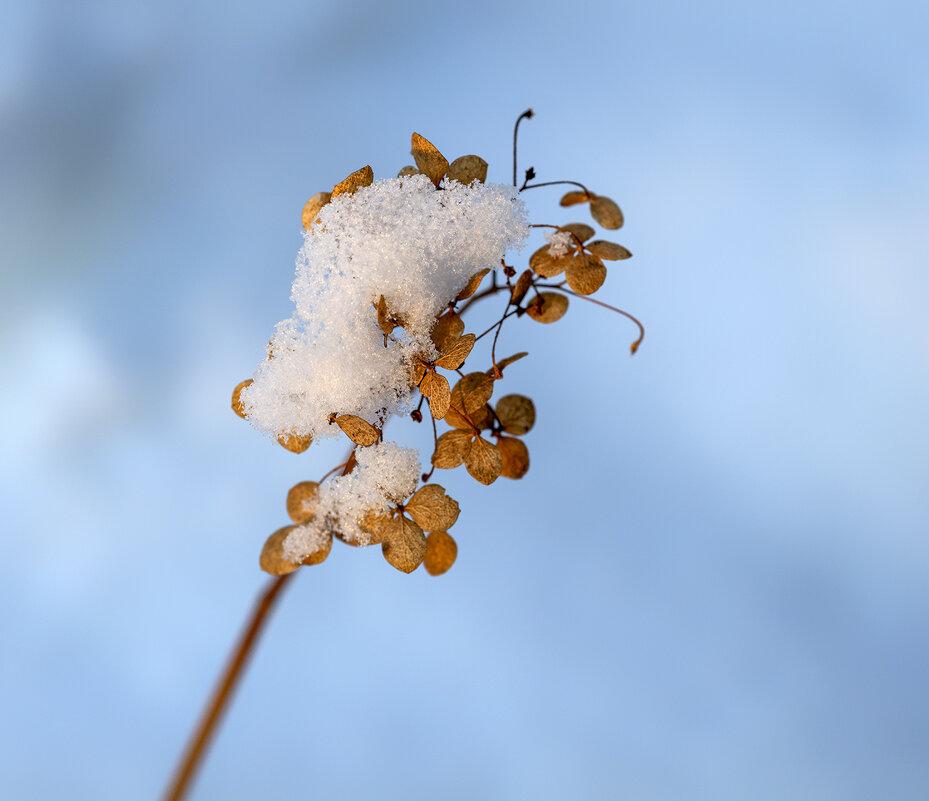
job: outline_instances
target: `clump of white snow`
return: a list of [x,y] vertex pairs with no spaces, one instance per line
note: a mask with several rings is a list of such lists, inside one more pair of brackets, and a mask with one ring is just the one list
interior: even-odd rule
[[[278,324],[270,346],[275,356],[259,365],[252,384],[242,392],[241,402],[252,425],[272,436],[284,432],[317,438],[337,435],[339,428],[328,424],[329,414],[354,414],[374,423],[403,407],[410,397],[409,365],[416,354],[436,355],[429,334],[436,315],[456,296],[471,276],[484,267],[496,267],[507,249],[521,247],[529,232],[525,207],[513,186],[475,182],[467,186],[451,180],[444,190],[436,190],[426,175],[380,180],[349,195],[338,196],[321,209],[314,233],[306,232],[292,289],[295,314]],[[386,348],[373,305],[383,293],[390,311],[405,321]]]
[[545,237],[549,244],[548,253],[554,257],[564,255],[574,248],[574,239],[570,233],[566,231],[555,230],[545,233]]
[[337,531],[348,541],[358,545],[368,545],[371,537],[358,526],[367,513],[384,514],[390,505],[403,501],[414,492],[420,479],[421,466],[416,449],[402,448],[391,442],[382,442],[369,447],[359,448],[356,452],[357,464],[351,473],[331,479],[320,485],[315,498],[315,517],[308,523],[298,527],[289,534],[283,545],[283,555],[292,561],[297,562],[319,549],[325,540],[327,531]]

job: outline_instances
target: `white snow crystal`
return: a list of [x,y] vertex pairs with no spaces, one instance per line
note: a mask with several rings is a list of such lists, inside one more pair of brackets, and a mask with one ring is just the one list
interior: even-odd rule
[[[252,425],[272,436],[285,432],[317,438],[337,435],[339,428],[328,423],[329,414],[355,414],[375,424],[405,406],[410,397],[409,366],[418,353],[436,356],[429,334],[436,315],[455,297],[473,274],[485,267],[497,267],[508,248],[521,247],[529,232],[525,207],[512,185],[450,182],[438,192],[426,176],[418,175],[378,181],[351,194],[336,197],[320,211],[315,233],[306,232],[292,289],[295,315],[278,324],[271,345],[274,356],[257,367],[253,383],[242,392],[241,402]],[[383,333],[377,325],[374,305],[383,293],[390,311],[405,320],[385,349]]]
[[358,545],[368,545],[371,537],[358,526],[367,513],[382,514],[388,510],[389,504],[403,501],[413,493],[420,479],[421,467],[417,449],[401,448],[393,442],[382,442],[369,447],[359,448],[356,452],[357,464],[351,473],[331,479],[319,486],[316,498],[315,516],[310,522],[295,529],[288,535],[283,546],[283,556],[297,563],[321,547],[328,530],[336,530],[348,541]]
[[550,244],[548,250],[549,255],[556,257],[564,255],[574,248],[574,240],[571,234],[565,231],[556,230],[545,233],[545,238]]

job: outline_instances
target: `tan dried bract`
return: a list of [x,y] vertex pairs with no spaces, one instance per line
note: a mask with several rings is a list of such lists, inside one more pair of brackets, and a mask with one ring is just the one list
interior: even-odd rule
[[312,443],[312,437],[309,435],[298,435],[291,433],[284,432],[279,435],[277,439],[278,443],[287,450],[297,454],[302,453],[308,449]]
[[327,532],[323,544],[314,552],[305,556],[300,565],[309,566],[319,564],[326,560],[331,551],[333,539],[332,532]]
[[482,407],[475,411],[467,413],[460,412],[453,406],[450,407],[444,419],[446,423],[464,431],[478,433],[483,429],[490,429],[493,425],[493,414],[488,404],[484,404]]
[[490,268],[484,268],[470,278],[467,284],[456,297],[456,301],[462,301],[472,296],[479,286],[485,276],[490,272]]
[[426,551],[426,540],[424,532],[417,524],[400,514],[381,527],[382,543],[382,552],[386,560],[394,567],[402,572],[409,573],[416,569],[423,561]]
[[452,347],[453,343],[457,341],[461,336],[464,330],[464,323],[459,315],[453,312],[448,312],[436,320],[431,332],[431,338],[437,349],[440,353],[444,353]]
[[315,513],[316,499],[319,483],[311,481],[304,481],[295,485],[289,490],[286,500],[287,513],[295,523],[304,524],[313,519]]
[[244,407],[241,401],[241,392],[253,383],[253,379],[248,379],[239,383],[233,390],[231,403],[233,411],[239,416],[246,419],[246,415]]
[[452,391],[451,403],[457,412],[469,415],[478,410],[489,401],[493,393],[493,379],[485,373],[475,372],[466,375],[460,379]]
[[549,245],[545,245],[532,254],[529,261],[529,266],[535,273],[544,278],[552,278],[557,276],[566,270],[572,262],[573,256],[571,252],[559,255],[551,255]]
[[595,230],[590,226],[584,223],[570,223],[560,226],[561,229],[571,234],[583,243],[595,235]]
[[529,355],[528,352],[521,352],[497,361],[496,366],[490,368],[487,372],[487,374],[496,379],[502,378],[504,368],[517,361]]
[[491,443],[481,437],[477,437],[472,443],[465,458],[465,465],[469,474],[481,483],[488,485],[492,483],[502,474],[502,458],[499,450]]
[[416,167],[412,165],[408,165],[401,168],[397,175],[398,178],[406,177],[407,176],[421,174],[421,171]]
[[348,414],[335,417],[334,421],[349,438],[355,443],[362,446],[369,446],[374,444],[380,439],[380,433],[378,429],[370,423],[355,415]]
[[566,272],[567,282],[571,289],[580,295],[588,295],[593,293],[601,287],[605,280],[607,271],[602,261],[592,254],[584,253],[573,259],[571,265]]
[[434,466],[440,469],[452,469],[459,466],[463,463],[470,448],[473,435],[467,430],[456,428],[442,434],[438,439],[431,461]]
[[612,260],[621,260],[630,258],[633,255],[626,248],[616,243],[603,240],[598,240],[585,245],[588,252],[601,259]]
[[497,441],[497,447],[501,454],[502,464],[501,476],[512,479],[521,479],[529,469],[529,456],[527,447],[522,441],[514,437],[500,436]]
[[624,220],[623,215],[618,205],[611,199],[605,196],[595,195],[591,197],[590,204],[591,216],[603,227],[609,229],[618,229],[623,226]]
[[517,394],[510,394],[499,399],[496,406],[496,413],[505,433],[520,435],[527,433],[534,425],[536,414],[533,402],[530,398]]
[[526,269],[519,277],[515,283],[511,295],[510,303],[517,306],[522,302],[531,285],[533,273],[532,269]]
[[366,166],[352,173],[334,187],[331,193],[331,199],[343,194],[349,195],[353,194],[360,188],[371,185],[374,179],[372,167]]
[[552,292],[543,292],[527,305],[527,312],[531,318],[541,323],[552,323],[564,316],[568,307],[568,299],[563,295]]
[[465,155],[456,159],[448,166],[446,175],[449,180],[453,179],[458,181],[463,184],[468,185],[475,181],[485,183],[488,169],[488,165],[486,161],[480,157],[475,155]]
[[560,199],[560,206],[567,207],[586,202],[590,199],[587,193],[582,191],[569,191]]
[[449,384],[446,378],[432,370],[428,370],[419,385],[420,393],[429,399],[430,412],[435,419],[442,419],[446,414],[449,408],[451,397]]
[[477,337],[472,333],[461,335],[455,342],[451,343],[447,351],[443,351],[442,355],[435,361],[435,365],[444,369],[455,370],[461,367],[473,348]]
[[460,511],[459,504],[447,495],[445,489],[439,484],[426,484],[418,490],[405,505],[405,511],[423,531],[447,530],[457,521]]
[[267,539],[260,553],[259,563],[262,570],[273,575],[281,576],[292,572],[300,566],[283,556],[283,544],[285,539],[297,526],[290,525],[279,529]]
[[310,230],[317,219],[322,208],[330,202],[332,195],[330,192],[320,192],[313,195],[306,203],[302,211],[302,224],[305,229]]
[[447,571],[455,562],[457,555],[457,545],[453,537],[444,531],[436,531],[428,534],[426,552],[423,563],[425,569],[431,575],[439,575]]
[[417,167],[430,178],[437,188],[445,175],[450,163],[447,160],[433,144],[419,134],[414,132],[412,136],[412,154]]

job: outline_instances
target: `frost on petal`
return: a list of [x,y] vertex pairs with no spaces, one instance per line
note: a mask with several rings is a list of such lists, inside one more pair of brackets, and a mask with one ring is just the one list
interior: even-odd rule
[[[478,271],[498,264],[506,250],[521,246],[529,232],[524,205],[513,186],[475,182],[467,186],[452,180],[444,191],[437,192],[427,176],[413,174],[402,179],[383,179],[335,197],[319,210],[315,234],[305,234],[292,289],[294,316],[279,323],[270,345],[275,357],[259,364],[252,384],[241,390],[240,408],[257,429],[274,436],[283,431],[320,438],[335,436],[339,428],[327,425],[330,414],[352,415],[371,421],[407,408],[413,395],[408,378],[417,355],[432,359],[439,355],[430,336],[437,314],[459,295]],[[375,311],[383,295],[385,307],[404,322],[386,345]]]

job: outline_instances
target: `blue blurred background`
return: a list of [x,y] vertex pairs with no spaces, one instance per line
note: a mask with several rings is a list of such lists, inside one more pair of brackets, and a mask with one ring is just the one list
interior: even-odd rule
[[[553,327],[523,321],[503,330],[501,351],[532,353],[507,371],[506,390],[535,398],[539,422],[526,439],[533,461],[525,480],[480,487],[460,469],[438,478],[461,503],[458,564],[443,578],[396,573],[377,553],[337,547],[324,566],[304,570],[287,590],[195,788],[194,798],[563,799],[924,799],[929,797],[929,424],[929,224],[929,7],[924,3],[643,4],[594,2],[344,3],[63,2],[15,0],[0,7],[0,502],[0,774],[5,798],[153,799],[160,792],[242,621],[263,583],[256,557],[267,534],[287,522],[283,499],[292,482],[317,478],[343,455],[334,442],[296,457],[265,440],[228,410],[231,387],[254,371],[274,324],[287,315],[303,202],[367,162],[383,178],[409,162],[409,134],[417,129],[451,158],[476,151],[490,162],[492,180],[510,180],[511,123],[530,104],[538,115],[522,127],[521,160],[544,180],[575,178],[621,203],[628,223],[617,237],[636,257],[613,265],[600,297],[640,316],[648,333],[637,357],[626,355],[635,330],[623,319],[580,301]],[[586,211],[559,209],[557,187],[526,194],[535,222],[586,220]],[[425,444],[424,429],[397,421],[392,436]]]

